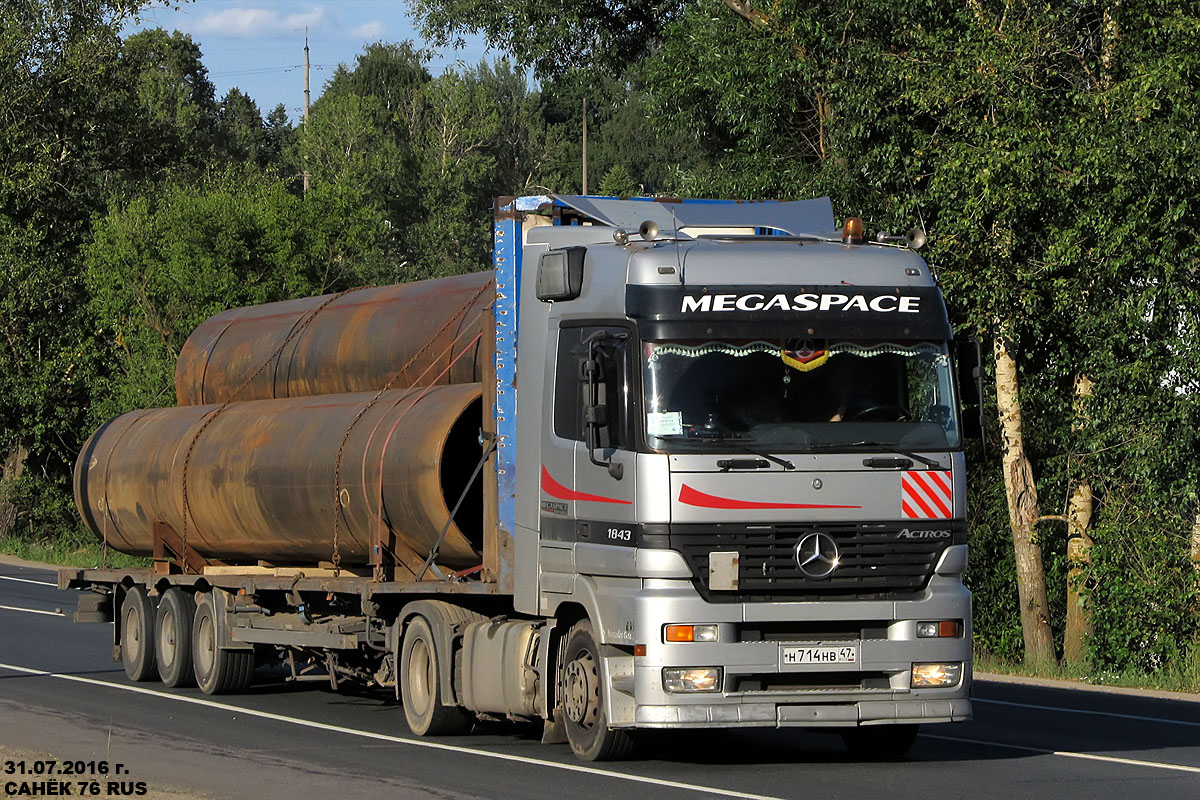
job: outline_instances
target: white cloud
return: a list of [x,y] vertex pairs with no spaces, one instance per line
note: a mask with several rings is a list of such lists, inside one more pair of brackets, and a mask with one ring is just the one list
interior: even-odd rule
[[315,6],[302,13],[282,14],[274,10],[262,8],[232,8],[200,17],[187,26],[190,33],[219,35],[246,38],[277,34],[290,34],[308,27],[314,28],[327,22],[329,17],[323,7]]
[[387,26],[382,21],[376,20],[372,20],[357,27],[350,31],[350,36],[367,40],[377,40],[382,39],[387,30]]

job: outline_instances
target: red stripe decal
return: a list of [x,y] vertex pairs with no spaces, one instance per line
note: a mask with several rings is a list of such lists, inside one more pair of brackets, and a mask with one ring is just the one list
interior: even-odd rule
[[728,498],[712,495],[699,491],[683,483],[679,495],[679,502],[689,505],[700,507],[735,510],[797,509],[859,509],[863,507],[854,505],[831,505],[796,503],[782,503],[747,501]]
[[907,498],[915,503],[920,509],[925,518],[936,518],[936,514],[925,501],[925,499],[916,491],[910,487],[907,494]]
[[907,471],[902,474],[901,489],[901,511],[904,518],[919,519],[948,519],[952,517],[953,492],[952,474],[948,472],[918,471]]
[[632,501],[606,497],[574,491],[558,483],[549,473],[543,464],[541,479],[541,487],[544,492],[553,497],[564,500],[622,504],[632,505]]
[[943,511],[945,518],[949,518],[953,515],[951,511],[953,500],[952,486],[948,474],[944,473],[927,473],[930,480],[936,485],[939,490],[936,500]]
[[917,473],[913,472],[908,475],[924,492],[930,503],[936,506],[938,512],[933,515],[942,518],[949,518],[951,515],[950,510],[939,495],[939,493],[931,484],[936,484],[936,489],[945,492],[946,488],[940,481],[932,479],[927,483],[924,477]]

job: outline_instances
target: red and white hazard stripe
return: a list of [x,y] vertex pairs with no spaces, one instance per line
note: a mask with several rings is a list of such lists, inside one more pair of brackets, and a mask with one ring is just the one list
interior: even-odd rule
[[953,488],[952,473],[948,471],[912,471],[902,472],[901,491],[901,508],[904,519],[948,519],[952,517],[953,501]]

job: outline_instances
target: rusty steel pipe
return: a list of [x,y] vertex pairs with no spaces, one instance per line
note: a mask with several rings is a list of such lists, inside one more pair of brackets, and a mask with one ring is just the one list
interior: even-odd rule
[[[412,362],[391,388],[438,384],[476,383],[483,381],[485,349],[477,340],[466,355],[449,367],[450,363],[478,334],[491,330],[489,307],[495,298],[491,271],[352,291],[334,299],[329,295],[227,310],[205,321],[188,337],[177,360],[176,381],[177,402],[179,406],[379,390],[399,369]],[[253,381],[238,391],[253,376]]]
[[[203,556],[229,562],[313,563],[333,560],[335,462],[344,433],[362,409],[366,408],[343,447],[338,549],[342,565],[367,565],[381,517],[394,534],[396,545],[420,563],[429,553],[484,451],[478,440],[483,408],[479,383],[387,391],[372,405],[373,392],[235,403],[223,407],[197,437],[208,416],[220,408],[213,405],[134,411],[109,421],[87,441],[77,461],[74,478],[76,504],[88,528],[119,551],[140,556],[152,555],[156,520],[183,534],[183,474],[188,452],[188,545]],[[439,564],[458,569],[479,564],[482,547],[482,482],[477,478],[440,548]]]

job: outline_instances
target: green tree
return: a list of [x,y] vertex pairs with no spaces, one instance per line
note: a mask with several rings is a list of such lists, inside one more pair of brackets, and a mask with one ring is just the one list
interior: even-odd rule
[[219,151],[230,160],[255,163],[264,167],[271,155],[267,128],[255,102],[237,88],[232,88],[220,102],[217,109],[217,129],[216,133]]
[[678,18],[685,3],[680,0],[631,0],[618,4],[594,2],[581,3],[558,0],[532,3],[510,0],[489,3],[478,0],[409,0],[415,17],[421,20],[423,32],[439,45],[457,44],[466,33],[483,33],[495,49],[514,54],[519,63],[532,65],[540,77],[556,77],[578,66],[593,65],[618,74],[627,66],[642,58],[671,22]]
[[125,77],[118,65],[120,28],[141,3],[117,0],[13,0],[0,15],[0,225],[0,460],[12,453],[27,453],[27,467],[18,483],[3,490],[19,529],[41,535],[75,525],[67,486],[76,448],[84,435],[87,386],[96,360],[77,254],[78,246],[87,239],[90,214],[103,206],[105,194],[129,165],[126,143],[142,133],[119,94]]
[[289,120],[285,106],[281,102],[269,112],[264,122],[264,128],[263,149],[267,163],[273,165],[281,165],[285,163],[284,157],[292,148],[292,144],[295,137],[295,129]]
[[360,193],[344,184],[320,184],[303,200],[288,190],[285,179],[245,166],[217,174],[199,186],[189,182],[167,184],[114,208],[96,221],[94,241],[84,250],[86,284],[91,297],[90,308],[105,351],[106,370],[98,379],[91,419],[93,425],[131,409],[172,404],[176,356],[189,334],[204,319],[227,308],[336,291],[358,285],[395,280],[386,258],[390,235],[381,213]]
[[629,170],[621,164],[617,164],[608,170],[601,181],[599,189],[601,195],[627,197],[639,194],[639,188]]
[[177,169],[183,166],[198,169],[204,159],[209,157],[218,140],[218,105],[215,99],[215,89],[208,77],[200,49],[188,36],[177,31],[169,33],[162,29],[149,29],[132,34],[125,40],[120,59],[121,70],[125,72],[121,84],[131,95],[129,102],[138,116],[137,125],[142,134],[138,139],[127,143],[132,167],[148,177],[158,177],[158,171]]
[[440,275],[478,270],[488,266],[491,247],[491,208],[495,196],[522,192],[542,172],[541,160],[554,141],[544,125],[539,97],[528,89],[523,75],[502,60],[494,68],[484,63],[464,71],[448,70],[426,87],[424,119],[417,141],[421,157],[419,175],[421,219],[413,225],[411,236],[413,261],[427,274]]

